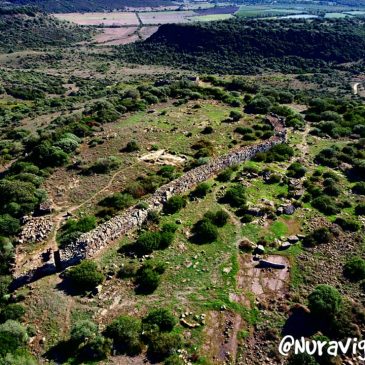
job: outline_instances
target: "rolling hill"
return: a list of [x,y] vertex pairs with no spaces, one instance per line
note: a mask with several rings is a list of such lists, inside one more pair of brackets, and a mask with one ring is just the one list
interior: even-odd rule
[[285,71],[314,68],[360,60],[365,57],[365,35],[364,22],[360,20],[326,21],[318,20],[314,21],[296,20],[254,20],[248,21],[236,19],[225,21],[202,24],[182,25],[162,25],[159,30],[145,42],[127,46],[120,51],[120,56],[130,62],[169,65],[181,65],[185,68],[205,72],[230,73],[255,73],[265,69]]
[[59,1],[47,0],[10,0],[15,5],[29,5],[36,6],[46,12],[75,12],[79,11],[81,12],[98,11],[118,9],[121,9],[128,6],[141,7],[151,7],[163,5],[168,5],[173,4],[168,0],[132,0],[134,1],[126,0],[70,0]]

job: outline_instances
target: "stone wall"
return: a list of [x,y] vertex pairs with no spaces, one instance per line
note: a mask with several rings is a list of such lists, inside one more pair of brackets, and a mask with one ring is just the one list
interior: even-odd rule
[[235,165],[250,159],[260,152],[266,152],[275,145],[285,142],[286,138],[286,132],[282,121],[278,118],[274,116],[269,116],[268,119],[275,129],[275,135],[268,140],[254,145],[239,148],[204,165],[198,167],[189,171],[179,178],[161,187],[149,198],[144,201],[148,204],[148,209],[140,209],[133,207],[126,210],[121,214],[102,224],[90,232],[83,234],[74,244],[59,250],[61,267],[64,268],[77,263],[84,259],[93,257],[110,242],[121,237],[131,230],[140,227],[145,220],[149,210],[155,210],[160,211],[167,199],[174,195],[186,193],[200,183],[212,177],[225,168]]
[[34,269],[15,278],[13,285],[14,289],[24,284],[38,279],[39,277],[51,274],[76,264],[84,259],[93,257],[111,242],[123,236],[128,232],[141,226],[145,220],[150,210],[155,210],[160,211],[165,203],[171,196],[185,193],[192,189],[198,184],[212,177],[225,168],[238,164],[250,159],[260,152],[266,152],[275,145],[286,142],[286,132],[283,121],[277,117],[273,115],[266,117],[273,126],[276,134],[268,140],[254,145],[244,147],[240,147],[223,156],[217,158],[204,165],[198,167],[189,171],[179,178],[161,187],[151,196],[144,201],[148,204],[148,209],[140,209],[135,207],[131,207],[127,209],[121,214],[100,225],[93,230],[80,236],[78,240],[73,244],[54,252],[54,256],[45,262],[43,266]]

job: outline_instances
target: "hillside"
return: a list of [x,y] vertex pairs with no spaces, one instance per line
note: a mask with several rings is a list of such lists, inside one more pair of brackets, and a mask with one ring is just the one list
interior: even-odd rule
[[0,11],[0,49],[6,52],[28,48],[35,49],[52,46],[65,46],[85,40],[89,39],[89,34],[87,30],[58,20],[53,17],[37,12],[30,8],[17,8],[11,10],[9,9]]
[[365,41],[364,22],[359,20],[330,21],[276,20],[258,20],[248,21],[236,19],[225,21],[201,24],[185,25],[165,25],[160,27],[159,31],[145,42],[123,48],[120,55],[128,61],[139,63],[171,65],[178,65],[190,69],[206,72],[233,73],[252,73],[259,72],[263,69],[269,69],[285,71],[322,67],[332,63],[336,64],[364,59],[365,53]]
[[61,2],[49,0],[11,0],[11,3],[18,5],[30,5],[35,6],[47,12],[69,12],[82,11],[82,12],[107,10],[120,9],[127,6],[144,7],[153,7],[163,5],[169,5],[172,3],[168,0],[116,0],[66,0]]

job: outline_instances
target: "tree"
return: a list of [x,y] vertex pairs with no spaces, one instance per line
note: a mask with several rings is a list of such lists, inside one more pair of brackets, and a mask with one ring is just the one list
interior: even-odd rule
[[122,353],[126,353],[130,355],[134,355],[140,353],[142,348],[140,337],[142,330],[142,326],[140,320],[130,316],[120,316],[108,325],[105,331],[105,335],[113,340],[114,346]]
[[344,268],[344,275],[349,279],[353,281],[359,281],[365,279],[365,260],[358,256],[355,256],[350,259],[345,263]]
[[104,279],[104,276],[102,272],[100,272],[95,262],[90,260],[83,260],[80,264],[76,266],[71,268],[70,270],[66,272],[66,278],[70,280],[75,287],[82,292],[85,292],[94,289],[98,285],[102,283]]
[[9,320],[4,323],[0,325],[0,344],[1,342],[0,351],[0,356],[4,356],[8,353],[13,353],[19,348],[25,346],[28,339],[28,334],[27,336],[26,328],[16,321],[12,320]]
[[185,199],[183,197],[176,195],[167,200],[167,201],[164,205],[163,209],[165,213],[172,214],[176,213],[184,207],[185,207],[186,203]]
[[308,296],[309,308],[312,314],[320,318],[326,318],[330,319],[334,318],[337,313],[341,310],[342,306],[342,298],[339,292],[334,288],[328,285],[318,285],[312,293]]
[[159,330],[160,331],[165,332],[169,332],[173,329],[177,322],[176,318],[170,311],[166,309],[160,308],[161,309],[152,310],[142,321],[143,324],[146,324],[150,326],[157,326]]

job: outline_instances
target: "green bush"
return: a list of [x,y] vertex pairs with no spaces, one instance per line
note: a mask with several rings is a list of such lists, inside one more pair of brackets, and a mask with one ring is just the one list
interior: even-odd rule
[[352,191],[354,194],[363,195],[365,195],[365,182],[359,182],[357,183],[353,186]]
[[218,230],[216,226],[208,219],[204,219],[199,221],[195,224],[193,228],[194,236],[194,240],[198,243],[210,243],[214,241],[218,238]]
[[365,203],[362,203],[358,204],[355,208],[355,214],[358,215],[365,215]]
[[333,215],[339,213],[340,209],[339,209],[334,201],[330,197],[326,196],[320,196],[312,200],[311,205],[315,208],[321,212],[326,215]]
[[330,242],[332,238],[332,234],[329,230],[329,229],[325,227],[321,227],[321,228],[315,230],[304,238],[303,240],[303,244],[310,247],[314,246],[317,244],[321,244]]
[[19,232],[21,228],[19,220],[10,216],[9,214],[3,214],[5,215],[0,215],[0,235],[7,236],[11,236],[15,235]]
[[227,222],[229,218],[229,215],[223,210],[219,210],[215,212],[209,211],[204,215],[204,218],[209,220],[215,225],[218,227],[223,227]]
[[195,189],[191,194],[192,197],[202,198],[206,196],[210,189],[210,187],[208,183],[200,183]]
[[168,232],[175,233],[177,231],[178,227],[176,224],[172,223],[165,223],[161,228],[161,232]]
[[102,272],[100,272],[95,262],[90,260],[84,260],[78,265],[70,269],[66,273],[66,278],[70,280],[73,286],[78,290],[82,292],[85,292],[93,289],[104,281],[104,276]]
[[228,189],[225,194],[223,199],[233,207],[237,207],[237,208],[245,206],[247,201],[246,195],[246,191],[244,186],[240,184],[235,184],[235,185]]
[[148,325],[147,327],[149,328],[155,326],[157,326],[159,331],[165,332],[169,332],[173,330],[174,326],[178,323],[177,322],[176,318],[169,310],[161,308],[160,309],[152,310],[142,321],[143,325]]
[[156,250],[160,248],[161,236],[160,232],[155,232],[147,231],[149,232],[144,232],[139,235],[136,241],[136,247],[139,254],[144,255],[149,254]]
[[258,95],[253,98],[249,103],[246,108],[247,113],[261,114],[265,114],[269,112],[272,107],[272,105],[271,101],[267,98],[263,96]]
[[140,149],[136,141],[132,140],[133,141],[128,142],[125,148],[125,151],[128,152],[132,152],[139,151]]
[[9,304],[3,308],[0,313],[0,322],[6,322],[7,320],[11,320],[20,321],[24,315],[25,314],[25,310],[23,306],[18,304]]
[[184,365],[184,362],[182,358],[180,358],[178,354],[174,354],[165,359],[164,364],[165,365]]
[[182,340],[180,336],[175,333],[163,332],[154,335],[150,340],[149,343],[148,351],[151,356],[157,359],[162,360],[170,356],[175,354],[181,348],[182,344]]
[[176,195],[167,200],[167,201],[164,205],[163,209],[165,213],[169,214],[173,214],[177,212],[183,208],[186,204],[185,198],[177,195]]
[[140,353],[142,349],[142,345],[140,339],[142,328],[141,322],[140,320],[130,316],[120,316],[108,325],[105,331],[105,335],[113,340],[114,346],[122,353],[126,353],[129,355],[135,355]]
[[294,162],[288,167],[287,172],[287,176],[296,178],[300,178],[304,176],[306,172],[306,168],[300,163],[298,162]]
[[0,344],[1,342],[0,351],[0,356],[4,356],[8,353],[14,353],[17,349],[25,346],[28,340],[28,336],[25,327],[18,322],[13,320],[9,320],[4,323],[0,325]]
[[355,232],[359,230],[361,226],[360,227],[360,223],[356,221],[351,219],[347,219],[339,217],[337,219],[336,217],[335,223],[337,224],[345,231]]
[[82,343],[95,337],[98,333],[98,326],[93,322],[89,320],[80,320],[75,323],[72,327],[70,337],[71,341],[78,345],[82,344]]
[[344,268],[344,275],[349,279],[353,281],[359,281],[365,279],[365,260],[360,257],[356,256],[350,259],[345,263]]
[[319,318],[325,318],[330,319],[334,318],[337,313],[341,310],[342,306],[342,298],[339,292],[334,288],[328,285],[318,285],[312,293],[308,296],[309,308],[311,313]]
[[233,173],[233,172],[232,168],[227,168],[225,169],[217,175],[217,180],[221,182],[227,182],[231,180]]
[[128,207],[132,205],[134,200],[132,195],[131,195],[127,193],[116,193],[111,196],[105,198],[101,201],[98,204],[104,207],[109,207],[114,208],[120,210]]
[[160,283],[160,276],[164,271],[164,267],[160,265],[155,265],[150,262],[146,262],[138,271],[136,281],[137,286],[136,291],[143,294],[149,294],[155,291]]

